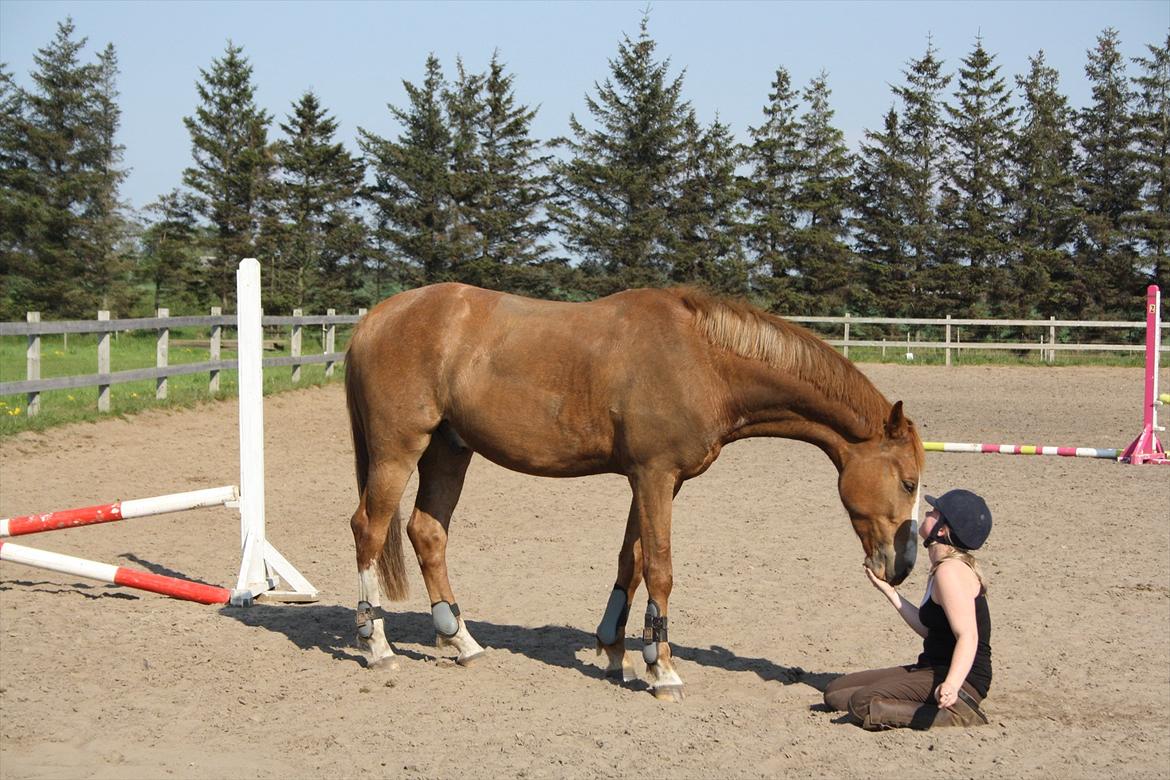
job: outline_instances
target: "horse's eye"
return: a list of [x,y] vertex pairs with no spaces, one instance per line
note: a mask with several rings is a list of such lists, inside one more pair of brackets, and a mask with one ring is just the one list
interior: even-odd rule
[[910,480],[903,480],[902,485],[903,489],[909,494],[913,494],[916,490],[917,486],[915,482]]

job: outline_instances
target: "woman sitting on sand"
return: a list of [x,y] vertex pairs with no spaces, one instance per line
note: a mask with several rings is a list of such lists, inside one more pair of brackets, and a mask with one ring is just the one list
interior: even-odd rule
[[971,550],[980,548],[991,531],[991,513],[983,499],[968,490],[954,489],[937,498],[925,497],[932,507],[919,530],[932,562],[923,602],[918,608],[905,601],[893,587],[864,569],[872,584],[884,594],[908,625],[924,638],[922,652],[915,664],[848,674],[834,680],[825,690],[824,701],[832,710],[847,710],[868,730],[901,727],[924,729],[941,726],[970,726],[988,723],[978,705],[988,693],[992,677],[990,638],[991,627],[984,580]]

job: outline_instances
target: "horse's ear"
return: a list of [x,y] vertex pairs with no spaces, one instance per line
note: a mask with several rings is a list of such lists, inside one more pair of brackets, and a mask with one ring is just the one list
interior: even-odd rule
[[887,439],[900,439],[906,437],[909,427],[908,419],[903,415],[903,403],[900,399],[892,407],[889,418],[885,424],[885,432]]

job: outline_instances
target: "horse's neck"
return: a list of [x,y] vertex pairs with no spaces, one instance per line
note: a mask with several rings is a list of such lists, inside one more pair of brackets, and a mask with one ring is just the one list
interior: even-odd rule
[[[852,446],[881,435],[883,420],[867,419],[855,404],[833,398],[815,385],[761,363],[749,364],[739,361],[737,366],[727,366],[724,376],[727,386],[727,415],[729,423],[725,441],[758,436],[779,437],[805,441],[821,448],[840,469]],[[865,399],[867,407],[874,406],[873,399]],[[870,417],[876,416],[871,408]]]

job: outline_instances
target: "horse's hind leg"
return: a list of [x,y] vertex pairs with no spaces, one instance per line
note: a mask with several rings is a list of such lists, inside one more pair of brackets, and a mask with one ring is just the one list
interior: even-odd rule
[[397,669],[396,657],[386,637],[381,609],[383,587],[391,600],[405,597],[406,587],[402,558],[399,504],[406,484],[414,468],[417,456],[395,461],[383,461],[370,465],[366,484],[360,495],[358,508],[351,519],[351,528],[354,534],[359,580],[359,601],[357,611],[358,644],[365,650],[368,667]]
[[457,663],[467,665],[485,651],[472,637],[460,612],[449,582],[446,558],[449,523],[461,492],[467,468],[473,453],[460,442],[445,425],[437,432],[419,463],[419,487],[415,507],[406,528],[420,565],[428,593],[437,639],[436,646],[454,648],[457,652]]
[[625,628],[634,595],[642,579],[642,561],[639,518],[637,509],[638,503],[633,501],[629,513],[622,547],[619,554],[616,580],[604,613],[596,632],[599,652],[604,651],[607,657],[607,678],[628,682],[636,678],[633,664],[628,659],[625,648]]

